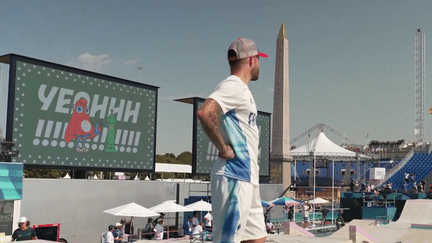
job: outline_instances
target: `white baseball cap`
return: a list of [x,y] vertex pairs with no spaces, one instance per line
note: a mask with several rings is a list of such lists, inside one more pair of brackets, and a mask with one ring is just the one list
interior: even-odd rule
[[117,227],[121,227],[123,225],[121,223],[117,222],[115,226]]
[[19,219],[19,223],[23,223],[27,222],[27,218],[25,217],[20,217]]

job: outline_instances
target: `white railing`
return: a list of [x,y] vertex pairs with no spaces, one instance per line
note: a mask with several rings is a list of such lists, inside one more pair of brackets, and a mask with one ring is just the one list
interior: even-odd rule
[[399,163],[399,164],[394,167],[387,173],[386,172],[385,180],[384,178],[383,182],[388,180],[389,179],[398,171],[407,164],[408,161],[413,157],[414,153],[414,147]]

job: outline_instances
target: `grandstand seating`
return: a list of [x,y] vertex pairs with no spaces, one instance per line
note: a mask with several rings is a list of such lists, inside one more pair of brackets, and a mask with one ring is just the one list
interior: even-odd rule
[[[432,155],[425,153],[415,153],[410,160],[391,177],[388,180],[388,182],[392,182],[394,190],[400,190],[403,184],[404,176],[406,172],[415,174],[415,179],[416,183],[418,183],[425,178],[431,173],[432,169]],[[412,188],[411,180],[409,184],[409,189]]]

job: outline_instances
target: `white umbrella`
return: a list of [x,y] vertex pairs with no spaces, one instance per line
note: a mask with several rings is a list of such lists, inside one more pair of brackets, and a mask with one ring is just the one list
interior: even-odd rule
[[127,204],[110,209],[103,211],[104,213],[108,213],[117,216],[124,216],[143,217],[150,217],[159,216],[159,213],[156,212],[152,210],[146,208],[142,206],[135,203],[130,203],[128,204]]
[[212,205],[209,203],[202,200],[196,202],[185,206],[187,208],[192,210],[193,211],[212,211]]
[[313,204],[325,204],[330,202],[326,200],[319,197],[312,200],[309,200],[308,203]]
[[150,208],[150,210],[152,210],[159,213],[166,213],[183,212],[189,212],[194,211],[190,209],[175,203],[171,200],[169,200]]
[[[166,213],[183,212],[187,212],[194,211],[175,203],[173,200],[169,200],[150,208],[152,210],[156,212],[162,213]],[[169,238],[169,222],[168,225],[168,237],[166,238]],[[168,221],[169,219],[169,214],[168,216]]]

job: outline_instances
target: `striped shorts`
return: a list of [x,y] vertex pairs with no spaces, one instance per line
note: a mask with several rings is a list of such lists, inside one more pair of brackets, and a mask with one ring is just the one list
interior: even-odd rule
[[259,187],[250,183],[230,178],[220,175],[211,174],[211,196],[212,204],[213,226],[213,242],[218,243],[236,243],[245,240],[251,240],[263,238],[267,235],[265,225],[263,211],[260,198]]

